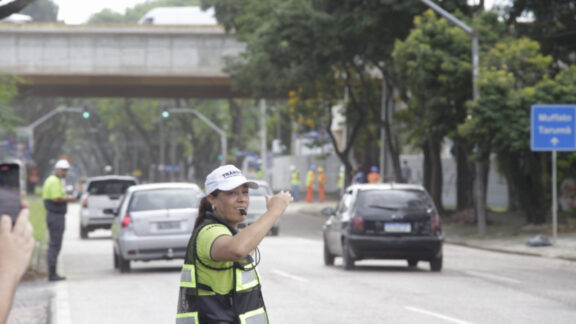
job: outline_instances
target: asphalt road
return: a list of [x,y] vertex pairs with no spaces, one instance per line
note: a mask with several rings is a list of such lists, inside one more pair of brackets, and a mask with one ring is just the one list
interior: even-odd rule
[[[405,261],[359,261],[354,271],[344,271],[338,257],[334,267],[323,266],[321,230],[325,217],[297,214],[292,208],[282,219],[279,237],[266,237],[260,248],[262,257],[259,269],[263,284],[263,290],[271,322],[275,324],[290,323],[576,323],[576,267],[574,262],[497,253],[447,245],[444,250],[444,270],[440,273],[430,273],[428,264],[423,262],[416,268],[408,268]],[[62,269],[69,280],[55,284],[56,297],[55,322],[59,324],[76,323],[174,323],[180,267],[181,260],[134,263],[130,273],[121,274],[113,269],[110,232],[102,230],[91,233],[88,240],[79,240],[77,205],[72,204],[69,210],[63,253],[61,257]]]

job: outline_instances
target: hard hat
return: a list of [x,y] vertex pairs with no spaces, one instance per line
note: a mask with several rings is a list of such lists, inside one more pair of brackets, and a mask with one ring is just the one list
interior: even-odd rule
[[291,170],[289,171],[294,171],[295,170],[295,166],[294,165],[290,165],[289,169]]
[[106,165],[104,169],[105,172],[108,173],[112,172],[112,167],[110,165]]
[[310,166],[310,170],[315,170],[316,168],[317,167],[313,164],[311,165]]
[[378,167],[376,166],[372,166],[371,168],[371,172],[378,172]]
[[70,167],[70,163],[66,160],[59,160],[55,165],[55,169],[69,169]]
[[324,171],[322,167],[318,167],[318,172],[323,172]]

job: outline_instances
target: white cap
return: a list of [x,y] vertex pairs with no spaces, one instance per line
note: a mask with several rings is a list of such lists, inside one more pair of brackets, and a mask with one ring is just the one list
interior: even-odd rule
[[59,160],[55,165],[55,169],[69,169],[70,167],[70,163],[66,160]]
[[249,187],[254,189],[258,188],[258,184],[252,181],[248,181],[238,168],[233,165],[224,165],[214,170],[208,175],[206,179],[205,186],[206,194],[210,194],[216,190],[221,190],[226,191],[234,189],[244,184],[248,184]]

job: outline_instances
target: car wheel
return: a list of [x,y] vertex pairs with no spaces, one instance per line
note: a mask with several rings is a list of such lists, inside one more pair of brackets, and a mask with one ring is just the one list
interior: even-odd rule
[[81,225],[80,226],[80,235],[81,239],[87,239],[88,237],[88,232],[87,228],[86,228]]
[[442,269],[443,261],[443,257],[437,257],[430,260],[430,267],[431,271],[438,272],[440,272]]
[[118,269],[119,267],[119,263],[118,259],[119,257],[115,250],[113,252],[113,259],[114,269]]
[[416,267],[418,263],[418,260],[414,259],[408,259],[407,262],[408,262],[408,266],[412,268]]
[[355,266],[355,261],[351,253],[351,249],[347,240],[345,240],[344,243],[343,249],[343,253],[344,269],[347,270],[353,270]]
[[329,252],[329,251],[328,247],[326,243],[324,243],[324,264],[327,266],[333,266],[334,264],[335,256]]
[[118,254],[118,265],[121,273],[126,273],[130,271],[130,260],[127,260],[123,258],[121,254]]

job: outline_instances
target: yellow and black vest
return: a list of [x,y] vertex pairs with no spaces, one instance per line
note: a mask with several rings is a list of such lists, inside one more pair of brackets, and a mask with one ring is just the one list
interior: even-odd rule
[[[262,295],[260,282],[255,263],[250,255],[226,268],[215,268],[205,264],[198,257],[196,243],[198,234],[203,227],[213,224],[223,224],[235,235],[237,231],[211,213],[207,211],[206,218],[194,232],[189,242],[184,264],[181,273],[180,287],[176,323],[181,324],[235,323],[242,324],[268,324],[268,318]],[[228,294],[224,295],[218,294],[206,283],[199,279],[197,273],[197,263],[213,271],[231,271],[233,275],[233,286]],[[199,289],[214,292],[214,295],[199,295]]]

